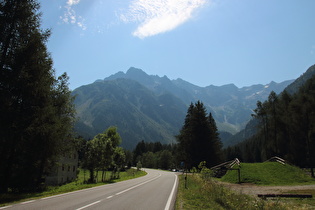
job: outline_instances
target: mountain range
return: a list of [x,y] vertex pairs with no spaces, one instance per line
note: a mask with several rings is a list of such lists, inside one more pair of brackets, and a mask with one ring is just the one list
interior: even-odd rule
[[279,83],[274,82],[264,85],[260,84],[239,88],[233,84],[229,84],[221,86],[210,85],[206,87],[200,87],[190,83],[181,79],[171,80],[166,76],[160,77],[156,75],[148,75],[143,70],[132,67],[125,72],[119,72],[102,80],[97,80],[91,84],[82,86],[74,90],[73,93],[76,97],[74,102],[76,107],[78,121],[75,126],[75,129],[78,134],[86,138],[93,138],[96,134],[101,133],[110,126],[117,126],[118,131],[122,138],[122,146],[127,149],[133,149],[138,142],[142,140],[150,142],[175,143],[175,138],[182,126],[186,115],[188,106],[193,103],[199,100],[205,105],[208,113],[211,112],[217,124],[223,143],[233,135],[241,131],[249,121],[258,100],[265,101],[272,90],[278,94],[295,80],[290,80]]

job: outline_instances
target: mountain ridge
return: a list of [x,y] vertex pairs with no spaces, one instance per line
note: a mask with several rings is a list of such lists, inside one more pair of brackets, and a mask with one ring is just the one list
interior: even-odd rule
[[220,86],[211,85],[204,87],[197,86],[179,78],[175,80],[171,80],[166,76],[160,77],[156,75],[149,75],[142,70],[132,67],[125,72],[120,71],[102,80],[97,80],[93,83],[79,87],[73,91],[73,95],[76,95],[75,104],[79,119],[76,124],[75,129],[78,133],[86,138],[92,138],[97,134],[103,132],[108,126],[117,126],[119,132],[123,139],[122,146],[128,149],[132,149],[138,142],[143,140],[152,142],[157,141],[164,143],[175,143],[175,137],[178,133],[184,121],[188,106],[198,100],[203,101],[208,113],[211,112],[221,133],[225,133],[229,136],[236,133],[244,128],[251,117],[250,116],[256,105],[257,100],[265,100],[268,96],[271,90],[279,93],[294,80],[291,80],[280,83],[271,82],[266,85],[255,85],[239,88],[233,84],[228,84]]
[[[245,126],[249,119],[249,117],[244,117],[244,115],[250,116],[252,113],[252,109],[255,108],[257,100],[261,100],[267,98],[270,92],[274,90],[277,94],[295,80],[289,80],[279,83],[271,81],[270,83],[265,85],[259,84],[239,88],[233,84],[228,84],[220,86],[211,85],[204,87],[197,86],[179,78],[175,80],[171,80],[166,76],[160,77],[156,75],[148,75],[142,70],[131,66],[124,74],[122,71],[105,78],[103,81],[113,80],[119,78],[131,79],[138,82],[157,94],[161,94],[167,92],[169,92],[182,100],[187,105],[198,100],[202,101],[209,112],[212,112],[214,117],[218,124],[219,130],[227,131],[234,134],[239,131]],[[231,114],[231,106],[234,109],[239,109],[239,113]]]

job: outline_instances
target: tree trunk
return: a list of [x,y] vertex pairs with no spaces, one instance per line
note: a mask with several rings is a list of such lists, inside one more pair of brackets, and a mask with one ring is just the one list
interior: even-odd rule
[[106,175],[106,171],[104,169],[102,172],[102,182],[105,182]]
[[95,183],[94,174],[94,170],[93,169],[89,169],[90,173],[90,177],[88,181],[90,183]]

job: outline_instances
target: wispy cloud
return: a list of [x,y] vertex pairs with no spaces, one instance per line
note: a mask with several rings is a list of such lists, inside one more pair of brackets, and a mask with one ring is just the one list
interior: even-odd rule
[[67,3],[70,7],[71,6],[79,3],[81,1],[79,0],[68,0]]
[[133,35],[138,37],[143,38],[155,35],[172,30],[189,20],[193,16],[193,12],[197,9],[200,8],[206,4],[207,0],[134,0],[129,6],[129,10],[125,13],[120,15],[120,19],[126,23],[131,22],[139,22],[140,24],[137,29],[133,33]]
[[84,19],[83,17],[76,14],[76,12],[73,7],[81,2],[79,1],[81,0],[68,0],[66,4],[66,6],[64,6],[65,11],[63,16],[60,17],[63,22],[69,24],[77,25],[79,27],[83,30],[86,30],[87,27],[86,26],[84,23]]

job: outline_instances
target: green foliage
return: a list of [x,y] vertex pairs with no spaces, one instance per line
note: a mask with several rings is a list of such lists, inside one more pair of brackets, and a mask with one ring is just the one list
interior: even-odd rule
[[114,152],[113,161],[114,168],[112,172],[112,179],[119,178],[121,169],[123,169],[125,167],[126,159],[126,155],[124,149],[120,147],[116,147]]
[[162,144],[159,142],[148,142],[140,141],[136,146],[135,150],[133,151],[134,163],[135,164],[140,161],[141,162],[143,167],[152,168],[158,168],[167,170],[172,168],[176,168],[175,158],[176,149],[176,145],[172,145]]
[[[241,177],[241,182],[257,184],[258,185],[297,185],[315,183],[314,179],[306,175],[305,172],[298,168],[287,164],[284,165],[276,162],[266,162],[262,163],[241,163],[240,171]],[[234,183],[238,183],[238,176],[237,171],[233,170],[232,171],[228,171],[226,175],[221,178],[222,181]]]
[[52,60],[45,45],[51,32],[40,30],[40,22],[39,5],[36,0],[15,1],[5,0],[0,2],[0,117],[0,191],[5,191],[9,189],[15,191],[21,191],[40,190],[45,176],[55,164],[57,158],[71,146],[71,135],[74,118],[74,108],[70,91],[68,87],[68,76],[64,74],[56,79],[52,64]]
[[[254,116],[258,121],[258,130],[257,134],[246,141],[241,143],[234,148],[230,148],[226,150],[226,156],[230,157],[232,152],[244,162],[256,162],[266,160],[274,156],[278,156],[283,158],[289,162],[301,167],[315,168],[315,156],[313,155],[315,152],[315,107],[315,77],[313,74],[313,77],[306,81],[294,95],[290,95],[285,90],[282,94],[277,95],[273,92],[271,92],[267,101],[263,102],[258,101]],[[314,175],[314,170],[312,174]]]
[[142,163],[144,167],[152,168],[156,168],[155,167],[157,163],[157,160],[155,154],[154,156],[153,152],[146,152],[148,153],[144,153],[141,159],[142,160],[141,163]]
[[206,161],[203,161],[199,163],[198,167],[200,171],[205,168],[206,168]]
[[222,145],[218,135],[217,128],[214,120],[211,114],[207,117],[206,111],[204,105],[199,100],[196,104],[191,104],[188,109],[184,124],[177,138],[179,151],[179,160],[184,161],[189,169],[193,167],[198,165],[201,161],[206,161],[207,166],[213,166],[221,161],[221,149]]
[[172,168],[173,164],[173,157],[171,152],[167,150],[164,150],[160,152],[159,159],[159,166],[158,168],[164,169],[168,169]]
[[187,181],[188,190],[184,187],[184,177],[182,174],[180,177],[178,192],[176,200],[176,204],[175,209],[179,210],[184,209],[233,209],[237,210],[250,209],[288,209],[293,206],[285,205],[280,203],[258,200],[254,198],[244,194],[239,194],[232,191],[216,183],[210,179],[206,181],[199,176],[188,176]]
[[90,170],[90,177],[89,182],[93,183],[96,181],[94,172],[103,171],[102,176],[102,182],[105,178],[105,172],[108,168],[113,167],[118,172],[125,164],[125,155],[123,149],[118,147],[121,142],[121,138],[117,131],[116,127],[109,127],[105,132],[97,135],[91,140],[87,142],[84,156],[82,164],[82,168]]
[[140,171],[142,167],[142,164],[139,160],[137,163],[137,171]]
[[206,161],[203,161],[199,163],[198,167],[200,171],[201,178],[205,180],[207,180],[211,178],[212,176],[213,178],[213,173],[210,169],[206,167]]

